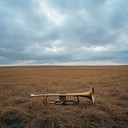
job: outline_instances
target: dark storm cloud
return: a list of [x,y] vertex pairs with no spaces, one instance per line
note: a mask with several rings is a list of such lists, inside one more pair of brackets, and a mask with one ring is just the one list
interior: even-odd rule
[[127,64],[128,62],[128,23],[128,4],[127,0],[93,0],[89,1],[83,0],[78,1],[70,0],[24,0],[20,1],[14,0],[0,0],[0,65],[17,64],[48,64],[80,62],[93,62],[95,65],[95,62],[104,62],[122,64]]

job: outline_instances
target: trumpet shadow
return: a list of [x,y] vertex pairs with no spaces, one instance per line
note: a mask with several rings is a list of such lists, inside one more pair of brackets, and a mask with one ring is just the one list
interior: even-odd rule
[[91,103],[93,102],[87,101],[85,102],[81,102],[78,104],[76,105],[79,106],[80,109],[87,109],[95,106],[96,105]]

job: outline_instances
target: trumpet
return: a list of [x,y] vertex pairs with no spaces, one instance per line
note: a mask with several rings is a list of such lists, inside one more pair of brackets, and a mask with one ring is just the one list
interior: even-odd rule
[[[89,91],[80,93],[62,93],[64,92],[59,93],[47,94],[31,94],[31,97],[43,97],[43,102],[46,103],[52,103],[58,105],[69,105],[76,104],[80,102],[79,97],[84,97],[89,98],[92,102],[93,104],[94,102],[94,87],[92,87]],[[57,100],[56,100],[52,102],[48,100],[48,97],[53,97],[56,96],[58,97]],[[74,99],[67,99],[67,97],[74,97]]]

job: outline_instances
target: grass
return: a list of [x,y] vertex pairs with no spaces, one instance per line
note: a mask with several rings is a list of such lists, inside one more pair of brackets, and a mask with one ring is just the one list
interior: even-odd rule
[[[24,67],[1,67],[0,70],[0,128],[87,128],[126,128],[128,125],[128,66],[89,66],[59,66],[28,66]],[[68,105],[64,106],[51,104],[43,104],[43,98],[31,98],[30,95],[32,93],[40,94],[41,93],[57,93],[61,91],[70,92],[84,92],[90,90],[92,86],[95,86],[95,105],[89,99],[85,98],[80,98],[80,103],[76,105]]]

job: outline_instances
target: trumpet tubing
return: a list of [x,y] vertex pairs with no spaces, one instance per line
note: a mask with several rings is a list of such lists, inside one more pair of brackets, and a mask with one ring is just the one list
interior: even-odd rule
[[[46,94],[38,94],[40,95],[35,94],[31,94],[31,97],[44,97],[46,102],[47,102],[47,97],[59,96],[58,97],[59,99],[54,102],[51,103],[60,104],[58,103],[63,104],[75,104],[79,102],[79,97],[84,97],[89,98],[94,104],[94,87],[92,87],[91,90],[87,91],[88,92],[76,93],[60,93]],[[76,97],[76,100],[67,100],[66,97],[72,97],[72,95],[75,99]],[[68,102],[72,101],[71,102],[71,103]],[[49,101],[48,103],[50,103]]]

